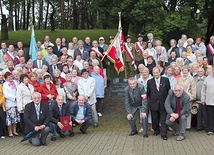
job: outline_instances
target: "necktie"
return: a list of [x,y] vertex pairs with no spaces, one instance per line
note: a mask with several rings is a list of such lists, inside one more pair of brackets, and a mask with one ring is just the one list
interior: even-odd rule
[[134,88],[132,94],[133,92],[133,102],[135,102],[135,90]]
[[54,70],[56,70],[56,65],[54,65]]
[[156,85],[158,92],[159,90],[159,85],[160,87],[159,83],[159,79],[156,79]]
[[59,111],[61,117],[62,115],[62,106],[59,106]]
[[39,120],[39,115],[40,107],[38,105],[36,108],[37,119]]
[[39,69],[43,68],[42,67],[42,64],[40,59],[39,61]]
[[180,108],[180,98],[178,98],[177,101],[177,110],[179,118],[181,114],[180,111],[181,113]]

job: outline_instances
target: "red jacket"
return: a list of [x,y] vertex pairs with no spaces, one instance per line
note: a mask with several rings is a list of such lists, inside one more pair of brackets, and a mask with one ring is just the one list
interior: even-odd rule
[[42,102],[47,103],[45,104],[50,104],[48,103],[49,99],[49,98],[46,96],[50,94],[55,96],[54,97],[55,100],[58,94],[56,87],[54,84],[50,83],[50,89],[49,91],[45,83],[41,85],[40,86],[40,87],[38,91],[41,93],[42,97]]
[[30,80],[29,82],[32,86],[33,84],[34,90],[34,92],[38,92],[40,87],[40,83],[38,81],[34,81]]

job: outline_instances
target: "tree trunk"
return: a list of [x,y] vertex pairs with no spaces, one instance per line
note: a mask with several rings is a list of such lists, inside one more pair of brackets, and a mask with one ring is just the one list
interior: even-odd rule
[[49,1],[47,4],[46,14],[44,26],[44,29],[47,29],[47,24],[48,18],[49,6]]
[[212,15],[208,16],[208,22],[206,35],[206,39],[205,44],[208,45],[210,41],[210,38],[214,32],[214,12]]
[[9,30],[14,30],[13,17],[13,3],[11,3],[13,2],[9,3],[9,14],[8,27]]
[[43,14],[43,0],[40,0],[39,3],[39,18],[38,25],[38,29],[41,29],[42,28]]
[[30,18],[30,8],[31,4],[30,6],[30,0],[28,0],[27,3],[27,16],[26,23],[27,21],[25,29],[27,30],[29,26]]
[[26,1],[24,0],[23,3],[23,28],[21,29],[25,30],[26,20],[26,8],[25,10]]
[[124,18],[122,18],[121,20],[122,24],[121,22],[122,26],[123,30],[122,29],[124,36],[127,36],[129,28],[129,20],[128,20]]
[[81,3],[81,23],[80,27],[81,29],[85,29],[85,0],[82,0]]
[[7,20],[6,15],[4,14],[2,14],[1,25],[1,39],[4,40],[8,40],[9,39],[8,34]]
[[65,9],[64,4],[64,0],[61,0],[61,29],[64,29],[65,23],[64,18],[65,20],[64,7]]
[[54,19],[54,15],[56,11],[55,12],[55,7],[54,6],[51,2],[47,2],[52,6],[52,10],[53,10],[50,16],[50,17],[51,31],[55,31]]
[[73,29],[78,29],[78,16],[77,9],[76,0],[73,0]]
[[15,6],[14,10],[15,14],[15,29],[18,30],[19,28],[19,22],[18,24],[19,15],[18,15],[19,13],[18,9],[19,10],[17,3],[17,0],[15,2]]
[[35,0],[32,0],[32,23],[34,26],[35,29]]

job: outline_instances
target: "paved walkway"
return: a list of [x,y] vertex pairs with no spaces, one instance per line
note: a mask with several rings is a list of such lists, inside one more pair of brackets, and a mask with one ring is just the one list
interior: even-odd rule
[[173,136],[172,137],[172,132],[169,132],[169,137],[167,141],[163,141],[160,136],[153,136],[151,132],[149,134],[149,138],[143,138],[141,133],[132,137],[128,136],[128,130],[123,132],[123,131],[93,131],[89,129],[88,133],[84,135],[79,132],[76,132],[74,137],[67,136],[63,139],[58,136],[56,141],[52,142],[49,135],[47,140],[48,146],[44,146],[36,147],[30,145],[27,141],[19,143],[22,137],[8,138],[7,136],[5,140],[0,140],[0,155],[22,155],[26,154],[37,155],[71,155],[110,155],[214,155],[214,136],[207,136],[205,132],[197,132],[193,131],[187,132],[187,139],[181,142],[177,142]]

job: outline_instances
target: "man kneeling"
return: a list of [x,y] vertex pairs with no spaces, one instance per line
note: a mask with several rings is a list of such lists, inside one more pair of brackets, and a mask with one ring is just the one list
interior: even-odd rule
[[165,103],[165,108],[167,112],[167,116],[166,125],[167,125],[172,128],[175,132],[174,136],[178,136],[177,139],[177,141],[181,141],[185,139],[186,125],[187,125],[186,120],[190,113],[190,99],[189,95],[185,92],[184,92],[182,87],[179,85],[175,85],[174,90],[170,90],[166,100]]
[[[56,103],[51,104],[50,107],[50,126],[52,135],[51,136],[51,140],[54,141],[56,140],[56,132],[61,136],[59,137],[64,138],[65,136],[65,130],[62,130],[64,126],[63,125],[60,121],[60,117],[67,116],[69,116],[69,105],[65,104],[64,101],[64,96],[62,95],[58,95],[56,99]],[[74,135],[73,130],[70,130],[69,132],[71,137],[75,136]],[[70,120],[69,125],[72,126],[72,122]]]
[[78,124],[82,125],[80,129],[79,130],[84,134],[85,134],[88,128],[92,123],[93,122],[92,119],[92,111],[91,107],[89,103],[85,102],[85,96],[81,95],[78,96],[78,101],[71,105],[70,110],[70,114],[72,121],[74,124]]

